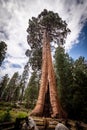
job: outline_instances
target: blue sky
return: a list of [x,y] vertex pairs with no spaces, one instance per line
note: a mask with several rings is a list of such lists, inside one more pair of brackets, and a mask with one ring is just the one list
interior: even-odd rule
[[76,59],[77,58],[81,55],[87,58],[86,50],[87,46],[87,42],[86,44],[87,38],[87,0],[42,0],[0,0],[0,41],[5,41],[7,45],[7,50],[6,57],[0,69],[0,76],[2,76],[6,74],[9,74],[10,78],[13,74],[13,73],[18,71],[21,74],[23,70],[24,66],[28,60],[29,59],[25,56],[25,52],[29,47],[29,46],[27,42],[27,32],[26,32],[28,25],[28,21],[32,16],[37,17],[37,16],[42,10],[46,8],[46,9],[51,10],[58,13],[61,18],[66,21],[71,31],[70,35],[67,36],[65,47],[66,52],[68,52],[72,58]]
[[79,41],[80,42],[76,44],[72,46],[72,47],[69,52],[69,55],[74,59],[76,59],[80,56],[86,57],[85,58],[87,61],[87,21],[84,25],[84,27],[82,29],[78,39]]

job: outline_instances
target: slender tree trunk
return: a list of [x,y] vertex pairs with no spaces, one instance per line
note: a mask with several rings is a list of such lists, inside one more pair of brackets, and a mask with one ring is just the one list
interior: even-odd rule
[[[52,117],[65,117],[66,115],[62,108],[60,104],[60,102],[58,98],[58,96],[56,84],[55,74],[53,69],[52,60],[51,54],[50,43],[49,37],[47,32],[45,29],[43,37],[43,45],[42,60],[42,71],[41,80],[39,94],[36,106],[35,107],[31,114],[31,115],[42,116],[46,116],[44,115],[48,112],[50,113],[46,114]],[[48,107],[49,105],[49,108],[47,109],[44,107]],[[47,98],[48,96],[48,100]],[[51,110],[48,110],[49,109]]]

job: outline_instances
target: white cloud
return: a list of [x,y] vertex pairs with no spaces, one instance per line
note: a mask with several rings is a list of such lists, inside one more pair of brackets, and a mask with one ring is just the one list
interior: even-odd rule
[[[52,1],[54,0],[34,0],[1,0],[0,3],[0,31],[3,30],[6,34],[0,32],[0,40],[4,40],[7,43],[8,47],[7,53],[11,56],[12,56],[12,58],[8,57],[4,60],[7,60],[11,62],[4,65],[7,67],[6,70],[2,70],[2,75],[5,73],[9,73],[7,74],[12,75],[17,69],[18,71],[20,70],[16,68],[11,68],[9,64],[16,63],[14,64],[19,64],[23,67],[19,69],[21,70],[19,71],[22,71],[24,65],[28,59],[25,56],[25,52],[28,47],[29,47],[27,43],[27,34],[26,30],[28,26],[28,19],[32,17],[32,16],[36,16],[45,8],[49,9],[47,10],[52,10],[59,13],[60,17],[62,17],[68,24],[69,29],[70,27],[71,33],[72,34],[68,35],[65,46],[66,50],[70,50],[75,43],[76,45],[79,41],[79,39],[78,38],[82,28],[83,28],[84,24],[87,19],[87,0],[79,0],[79,4],[78,1],[78,0],[56,0]],[[17,57],[19,58],[16,58]]]
[[80,41],[78,39],[80,34],[85,22],[87,21],[87,1],[85,0],[81,3],[77,4],[75,4],[75,3],[70,6],[71,7],[70,14],[68,17],[69,20],[67,21],[68,25],[69,29],[70,27],[71,32],[70,36],[69,34],[66,41],[66,45],[65,46],[66,50],[70,50],[74,44],[76,44]]

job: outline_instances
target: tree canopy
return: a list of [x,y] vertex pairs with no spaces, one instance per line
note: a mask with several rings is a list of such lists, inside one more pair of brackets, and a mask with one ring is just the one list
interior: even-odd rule
[[27,39],[29,45],[31,49],[26,52],[26,56],[27,54],[30,58],[30,64],[32,65],[32,69],[40,70],[41,68],[41,66],[42,62],[38,62],[43,58],[41,58],[42,50],[42,44],[43,34],[44,30],[46,30],[49,36],[50,42],[54,42],[58,44],[64,44],[65,42],[66,37],[67,35],[70,31],[67,27],[67,26],[66,22],[61,19],[58,14],[59,13],[54,13],[53,11],[49,11],[45,9],[36,17],[32,17],[32,19],[29,19],[29,25],[27,30],[28,34]]

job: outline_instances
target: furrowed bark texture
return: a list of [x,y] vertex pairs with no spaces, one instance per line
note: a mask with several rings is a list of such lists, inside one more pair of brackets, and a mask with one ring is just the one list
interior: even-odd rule
[[59,118],[66,118],[66,114],[62,108],[60,104],[60,102],[58,98],[57,88],[56,86],[56,82],[55,75],[52,62],[52,58],[51,54],[50,43],[49,37],[46,31],[45,30],[43,37],[43,45],[42,60],[42,72],[40,86],[39,94],[36,106],[35,107],[31,114],[31,115],[38,116],[52,117]]

